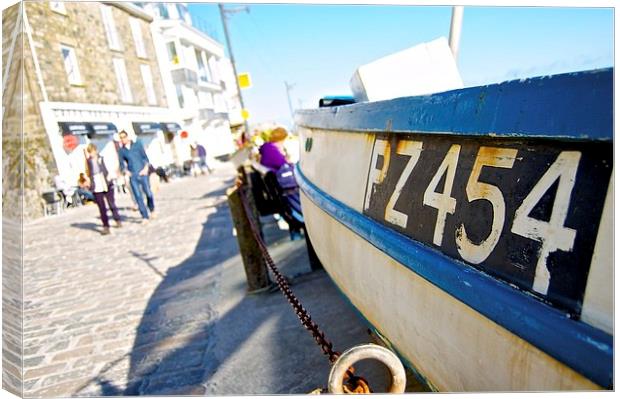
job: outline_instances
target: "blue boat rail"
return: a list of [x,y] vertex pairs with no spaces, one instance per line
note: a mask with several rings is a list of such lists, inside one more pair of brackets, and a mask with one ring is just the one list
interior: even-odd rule
[[457,134],[480,136],[546,138],[558,138],[580,140],[613,140],[613,68],[609,68],[510,81],[491,85],[474,87],[415,97],[404,97],[385,101],[358,103],[351,105],[297,111],[295,121],[298,126],[335,130],[375,132],[391,132]]

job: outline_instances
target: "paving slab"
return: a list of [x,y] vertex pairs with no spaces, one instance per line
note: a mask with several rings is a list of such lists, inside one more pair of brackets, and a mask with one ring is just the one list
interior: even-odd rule
[[[62,214],[25,225],[24,314],[25,397],[135,395],[222,395],[303,394],[326,385],[330,365],[310,334],[302,326],[288,303],[278,291],[249,295],[225,193],[234,182],[235,170],[231,164],[222,163],[214,174],[177,180],[161,185],[155,198],[157,218],[142,225],[128,195],[118,195],[124,225],[108,236],[101,236],[96,206],[91,205],[69,210]],[[338,291],[324,271],[310,271],[304,240],[291,241],[288,234],[273,217],[263,217],[264,233],[273,257],[289,280],[296,294],[340,352],[358,343],[372,342],[365,325]],[[380,368],[361,365],[379,391],[387,384],[386,372]]]

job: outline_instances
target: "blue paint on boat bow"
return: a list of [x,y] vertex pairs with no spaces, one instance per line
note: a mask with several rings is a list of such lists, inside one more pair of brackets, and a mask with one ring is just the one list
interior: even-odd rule
[[613,387],[613,336],[582,322],[570,319],[567,315],[536,299],[463,263],[448,257],[433,248],[428,247],[384,226],[349,207],[321,190],[305,177],[297,165],[296,175],[300,188],[317,206],[362,238],[401,264],[480,313],[606,389]]
[[583,140],[613,140],[613,68],[564,74],[506,82],[492,85],[468,88],[423,96],[407,97],[383,101],[309,110],[296,111],[296,125],[312,128],[369,132],[385,131],[459,134],[477,136],[560,138]]

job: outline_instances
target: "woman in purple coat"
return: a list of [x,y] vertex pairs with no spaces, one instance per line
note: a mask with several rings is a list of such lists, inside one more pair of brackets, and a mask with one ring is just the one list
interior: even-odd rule
[[260,158],[260,163],[264,166],[275,172],[288,162],[283,147],[284,141],[287,137],[288,134],[285,128],[279,127],[272,131],[269,137],[269,141],[265,143],[259,148]]

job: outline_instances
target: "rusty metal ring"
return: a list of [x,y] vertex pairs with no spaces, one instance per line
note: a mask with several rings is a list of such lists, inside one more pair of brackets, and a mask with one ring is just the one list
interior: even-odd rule
[[343,384],[343,380],[348,369],[355,363],[361,360],[368,359],[375,359],[387,366],[392,377],[392,382],[388,393],[404,393],[406,384],[406,379],[405,370],[402,364],[396,355],[386,348],[373,344],[364,344],[356,346],[345,351],[334,363],[330,371],[328,379],[328,389],[330,393],[338,394],[344,393]]

